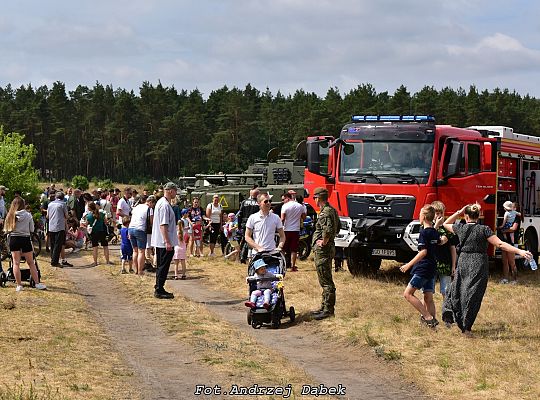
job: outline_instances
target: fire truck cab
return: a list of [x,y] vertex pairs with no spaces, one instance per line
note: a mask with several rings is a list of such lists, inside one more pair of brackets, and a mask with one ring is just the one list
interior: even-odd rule
[[343,127],[338,138],[327,136],[309,137],[307,143],[307,165],[304,182],[309,202],[314,202],[309,195],[319,185],[329,190],[329,201],[339,212],[342,229],[336,238],[336,246],[344,248],[349,270],[354,274],[378,269],[382,259],[392,259],[403,262],[409,261],[417,250],[417,239],[420,231],[419,212],[423,205],[439,200],[446,205],[448,215],[466,204],[477,202],[482,206],[482,222],[495,229],[497,225],[497,214],[501,215],[502,203],[507,200],[516,201],[523,205],[523,223],[526,245],[536,256],[538,252],[538,241],[536,213],[540,216],[540,196],[538,200],[535,177],[540,166],[540,138],[516,134],[508,127],[481,127],[459,128],[447,125],[436,125],[433,116],[353,116],[351,122]]

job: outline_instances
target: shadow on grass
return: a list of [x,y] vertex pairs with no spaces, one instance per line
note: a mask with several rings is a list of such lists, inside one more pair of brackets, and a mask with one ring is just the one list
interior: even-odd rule
[[233,299],[229,300],[210,300],[198,301],[196,302],[200,304],[215,305],[231,305],[242,304],[247,300],[243,299]]

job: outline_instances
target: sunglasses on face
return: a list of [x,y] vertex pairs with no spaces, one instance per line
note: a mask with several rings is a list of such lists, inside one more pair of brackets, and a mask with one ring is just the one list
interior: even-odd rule
[[271,202],[269,199],[266,199],[262,201],[264,204],[267,204]]

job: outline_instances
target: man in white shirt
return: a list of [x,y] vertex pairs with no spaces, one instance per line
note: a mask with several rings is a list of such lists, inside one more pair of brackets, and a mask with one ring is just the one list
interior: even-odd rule
[[302,221],[305,219],[306,215],[305,208],[302,204],[298,203],[291,192],[287,193],[283,194],[282,198],[284,203],[281,209],[281,219],[284,225],[285,237],[286,237],[284,249],[285,257],[287,264],[287,268],[291,268],[292,271],[297,272],[296,262],[299,240],[299,234]]
[[129,200],[132,196],[132,190],[129,186],[124,189],[124,196],[118,201],[117,208],[117,221],[121,222],[123,217],[126,216],[130,216],[132,208],[129,203]]
[[271,201],[268,194],[261,193],[257,198],[260,210],[249,217],[246,225],[245,240],[255,253],[263,251],[272,251],[276,249],[274,237],[277,231],[280,239],[277,249],[282,252],[285,242],[285,236],[281,219],[271,211]]
[[164,196],[156,203],[152,228],[151,246],[155,248],[157,260],[157,265],[155,291],[154,296],[161,299],[170,299],[174,298],[174,294],[165,291],[164,286],[169,270],[174,253],[174,246],[179,245],[176,223],[175,214],[170,201],[176,197],[177,187],[173,182],[167,182],[164,187]]

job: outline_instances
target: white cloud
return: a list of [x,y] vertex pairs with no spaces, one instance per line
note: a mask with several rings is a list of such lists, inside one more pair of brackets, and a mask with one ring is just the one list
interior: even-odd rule
[[66,3],[58,0],[46,4],[30,0],[21,5],[8,3],[0,22],[5,21],[9,28],[0,31],[0,45],[3,51],[4,66],[0,66],[0,84],[63,80],[70,89],[79,84],[91,85],[96,81],[136,90],[144,79],[155,83],[159,78],[165,84],[189,90],[199,87],[206,94],[225,85],[242,87],[250,83],[262,91],[268,86],[272,91],[293,92],[298,88],[324,95],[330,87],[336,86],[344,93],[362,83],[372,83],[379,92],[387,90],[392,92],[403,83],[412,93],[428,84],[437,87],[453,86],[507,87],[540,95],[540,83],[536,76],[540,55],[537,45],[539,34],[525,28],[534,25],[539,6],[532,2],[522,3],[519,9],[501,0],[409,1],[327,0],[295,0],[175,1],[125,0]]

